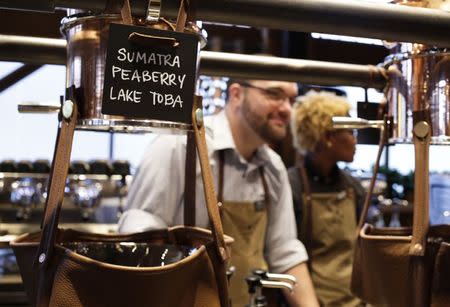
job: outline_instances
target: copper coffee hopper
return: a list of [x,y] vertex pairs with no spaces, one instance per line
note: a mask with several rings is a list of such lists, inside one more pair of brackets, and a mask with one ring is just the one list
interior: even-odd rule
[[[102,113],[104,73],[110,23],[124,24],[120,14],[94,14],[77,10],[68,10],[68,16],[62,20],[60,29],[67,41],[66,88],[73,88],[79,113],[76,129],[81,130],[138,133],[147,132],[182,133],[187,130],[192,130],[192,125],[184,123],[145,119],[130,118],[123,116],[113,116]],[[165,30],[175,30],[175,23],[159,16],[159,7],[151,7],[145,18],[132,18],[132,25]],[[19,112],[34,113],[60,112],[61,106],[57,104],[53,105],[39,105],[35,103],[26,103],[19,105]],[[187,22],[184,31],[198,36],[198,50],[206,46],[206,32],[193,22]],[[197,72],[199,62],[197,60]],[[159,1],[151,1],[155,3]]]
[[[413,137],[413,113],[424,112],[430,115],[428,119],[431,125],[431,144],[438,145],[445,145],[450,144],[450,50],[446,48],[413,43],[387,43],[386,46],[391,49],[391,54],[385,59],[384,66],[388,72],[390,79],[386,94],[389,104],[389,112],[394,121],[393,130],[393,136],[390,141],[396,143],[412,143]],[[450,11],[450,0],[434,1],[400,0],[396,0],[392,3],[411,6],[445,10]]]

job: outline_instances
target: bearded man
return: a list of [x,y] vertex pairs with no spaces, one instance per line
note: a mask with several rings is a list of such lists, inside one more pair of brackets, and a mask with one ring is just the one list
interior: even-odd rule
[[[297,84],[289,82],[258,80],[231,80],[228,87],[228,100],[224,110],[217,114],[205,118],[206,138],[211,168],[218,193],[218,199],[222,204],[220,210],[224,233],[233,237],[235,241],[232,246],[231,264],[237,268],[231,280],[230,293],[233,306],[244,306],[250,302],[244,278],[257,268],[269,270],[270,272],[292,274],[298,281],[293,292],[284,294],[291,306],[318,306],[306,263],[308,256],[302,243],[298,240],[294,215],[291,189],[285,167],[280,157],[266,144],[282,140],[286,135],[291,113],[292,104],[298,93]],[[163,228],[183,224],[186,144],[186,137],[181,136],[165,135],[155,138],[141,164],[130,189],[126,209],[119,222],[120,232],[131,232]],[[196,226],[208,228],[209,221],[205,206],[200,168],[196,172],[196,205],[195,216]]]

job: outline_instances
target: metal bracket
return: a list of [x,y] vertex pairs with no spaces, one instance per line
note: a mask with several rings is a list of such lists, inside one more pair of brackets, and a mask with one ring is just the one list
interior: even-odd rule
[[198,127],[204,126],[203,125],[203,110],[199,108],[195,111],[196,120]]
[[430,128],[429,124],[425,121],[420,121],[414,125],[413,132],[416,137],[420,139],[425,139],[423,138],[427,137],[430,132]]
[[146,21],[151,23],[155,23],[159,21],[161,10],[161,1],[163,0],[149,0],[147,10],[146,17]]

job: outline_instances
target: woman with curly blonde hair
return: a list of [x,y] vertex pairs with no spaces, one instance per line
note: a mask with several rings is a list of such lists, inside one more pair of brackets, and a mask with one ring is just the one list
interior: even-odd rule
[[350,293],[350,286],[354,240],[358,212],[364,200],[364,190],[356,180],[338,167],[337,162],[341,161],[348,162],[353,161],[356,145],[356,140],[352,130],[344,129],[333,129],[332,116],[348,116],[350,105],[346,99],[329,92],[317,92],[311,91],[299,98],[293,108],[291,120],[291,126],[294,146],[297,150],[300,158],[296,166],[289,169],[289,177],[293,192],[294,203],[297,225],[298,235],[307,248],[309,256],[309,266],[316,293],[322,306],[360,306],[361,302]]

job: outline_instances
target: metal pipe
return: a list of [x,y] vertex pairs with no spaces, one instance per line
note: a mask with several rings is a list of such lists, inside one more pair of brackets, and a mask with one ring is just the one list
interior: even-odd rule
[[43,104],[36,102],[26,102],[22,103],[18,103],[18,112],[21,113],[57,113],[60,111],[61,107],[60,105],[52,104]]
[[[430,9],[352,0],[341,1],[327,0],[216,0],[202,1],[198,0],[192,2],[197,20],[233,24],[239,24],[257,27],[264,27],[294,31],[326,33],[383,39],[391,41],[408,42],[415,42],[439,46],[450,46],[450,15],[445,11]],[[55,7],[66,8],[76,8],[98,12],[102,12],[106,9],[108,0],[34,0],[0,0],[0,8],[27,10],[38,10],[53,11]],[[177,15],[179,0],[162,0],[161,16],[173,18]],[[149,0],[134,0],[131,2],[133,15],[138,16],[145,16]]]
[[56,39],[24,36],[8,35],[0,35],[0,60],[5,61],[16,61],[33,64],[61,64],[66,65],[66,41],[62,39]]
[[15,10],[34,11],[45,12],[50,12],[54,11],[55,7],[54,5],[54,1],[48,0],[10,0],[12,1],[6,0],[0,0],[0,8],[10,9]]
[[382,120],[368,120],[360,118],[346,117],[342,117],[336,116],[332,118],[333,126],[334,129],[356,129],[373,128],[382,129],[384,126],[384,121]]
[[[212,76],[226,76],[234,78],[251,79],[271,79],[298,82],[306,84],[331,86],[336,85],[342,85],[366,87],[381,89],[387,84],[383,76],[384,69],[368,65],[361,65],[305,60],[281,58],[277,57],[248,55],[217,52],[201,51],[200,74]],[[62,39],[53,39],[5,35],[0,35],[0,60],[7,61],[19,61],[29,63],[46,64],[66,64],[66,41]]]
[[41,68],[41,65],[30,65],[26,64],[28,65],[23,65],[17,69],[0,79],[0,93],[16,83],[34,72],[40,68]]
[[365,87],[371,87],[381,89],[386,85],[386,80],[383,76],[384,72],[383,68],[367,65],[361,65],[318,61],[293,59],[265,56],[259,56],[206,51],[201,53],[200,73],[212,76],[227,76],[235,78],[250,79],[266,79],[299,82],[306,84],[328,86],[343,85]]

